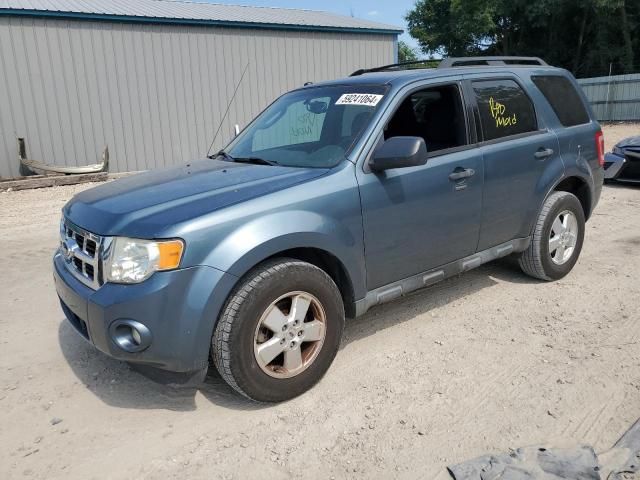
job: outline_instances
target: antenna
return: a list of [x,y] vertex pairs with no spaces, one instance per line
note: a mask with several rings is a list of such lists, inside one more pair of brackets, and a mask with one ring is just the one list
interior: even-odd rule
[[237,85],[236,86],[232,96],[227,106],[224,114],[217,129],[213,139],[209,148],[207,152],[207,157],[209,157],[212,148],[216,140],[224,122],[225,121],[231,106],[233,103],[239,88],[242,82],[247,70],[249,66],[249,62],[248,61],[244,69]]

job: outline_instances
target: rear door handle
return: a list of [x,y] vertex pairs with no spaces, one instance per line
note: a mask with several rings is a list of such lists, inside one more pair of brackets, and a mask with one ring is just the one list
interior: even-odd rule
[[457,181],[462,180],[471,177],[476,174],[474,169],[463,169],[459,167],[454,170],[454,172],[449,175],[449,179],[452,181]]
[[534,155],[536,159],[541,159],[539,160],[545,159],[553,155],[554,154],[554,150],[550,148],[542,148],[537,151],[536,151]]

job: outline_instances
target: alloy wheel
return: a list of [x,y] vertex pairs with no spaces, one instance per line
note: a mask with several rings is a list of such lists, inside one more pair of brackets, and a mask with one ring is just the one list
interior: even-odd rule
[[557,265],[563,265],[571,258],[575,249],[577,242],[579,230],[579,225],[575,214],[568,210],[563,210],[556,218],[553,222],[549,238],[549,253],[553,262]]
[[285,294],[271,303],[264,312],[258,323],[254,337],[254,355],[259,366],[267,375],[277,378],[289,378],[298,375],[308,368],[318,356],[324,342],[326,334],[326,315],[323,306],[316,297],[306,292],[297,291]]

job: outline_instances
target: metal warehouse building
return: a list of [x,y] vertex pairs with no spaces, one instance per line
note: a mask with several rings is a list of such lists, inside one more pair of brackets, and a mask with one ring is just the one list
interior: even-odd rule
[[25,137],[28,158],[54,164],[75,166],[97,163],[104,145],[110,146],[110,171],[128,171],[149,169],[204,157],[237,85],[238,91],[214,148],[219,148],[231,138],[234,124],[244,125],[282,92],[312,82],[344,76],[360,68],[392,63],[396,57],[397,37],[401,30],[391,26],[315,11],[251,7],[159,0],[0,0],[0,177],[19,176],[16,137]]

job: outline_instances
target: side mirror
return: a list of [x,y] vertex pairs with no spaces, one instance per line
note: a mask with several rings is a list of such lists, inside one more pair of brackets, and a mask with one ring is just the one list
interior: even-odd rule
[[239,124],[235,124],[234,127],[234,136],[238,136],[240,132],[240,126]]
[[382,171],[390,169],[410,167],[422,165],[426,164],[428,158],[426,144],[423,138],[419,137],[410,137],[393,137],[387,140],[375,150],[369,162],[370,170],[377,171]]

